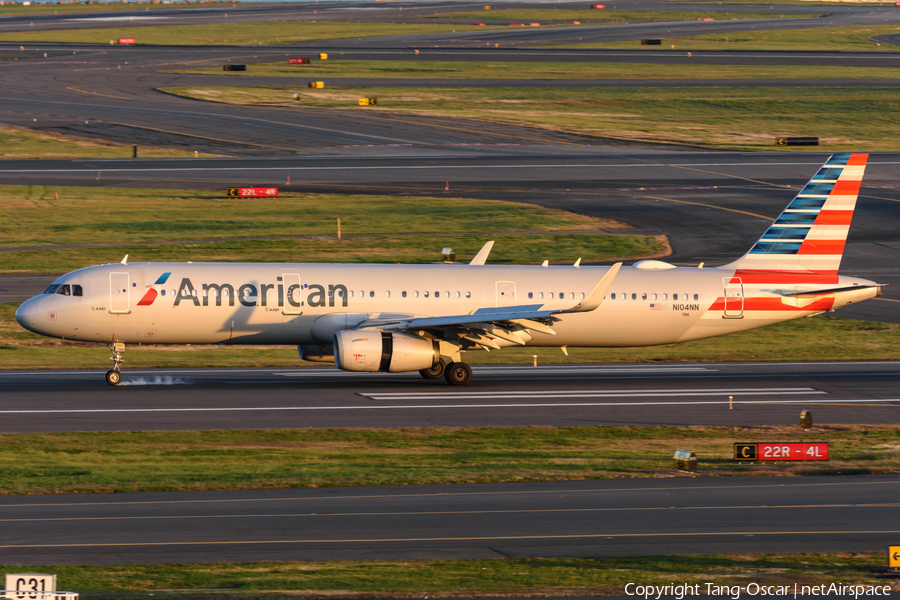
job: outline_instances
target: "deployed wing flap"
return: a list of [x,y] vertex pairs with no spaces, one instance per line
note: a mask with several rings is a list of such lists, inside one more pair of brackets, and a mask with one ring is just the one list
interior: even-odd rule
[[485,308],[479,309],[468,315],[461,315],[419,318],[408,321],[405,326],[411,328],[424,328],[456,325],[479,324],[522,319],[546,319],[560,311],[542,310],[543,304]]

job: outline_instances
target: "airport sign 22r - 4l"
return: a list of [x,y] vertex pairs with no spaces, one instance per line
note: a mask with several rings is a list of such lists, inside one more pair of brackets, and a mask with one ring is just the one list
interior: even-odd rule
[[738,461],[794,461],[829,460],[828,442],[781,442],[779,443],[734,443],[734,459]]

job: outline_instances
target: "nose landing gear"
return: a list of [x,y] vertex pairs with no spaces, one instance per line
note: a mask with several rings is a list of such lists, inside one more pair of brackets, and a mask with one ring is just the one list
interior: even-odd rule
[[106,380],[109,385],[116,386],[121,383],[122,377],[120,370],[120,366],[124,359],[125,343],[112,343],[108,345],[112,355],[109,359],[113,361],[113,369],[106,373]]

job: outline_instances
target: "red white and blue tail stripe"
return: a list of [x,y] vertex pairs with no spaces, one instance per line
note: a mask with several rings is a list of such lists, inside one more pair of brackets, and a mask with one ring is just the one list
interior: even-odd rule
[[744,271],[772,271],[837,274],[855,207],[868,156],[864,154],[841,153],[831,156],[745,256],[724,267]]

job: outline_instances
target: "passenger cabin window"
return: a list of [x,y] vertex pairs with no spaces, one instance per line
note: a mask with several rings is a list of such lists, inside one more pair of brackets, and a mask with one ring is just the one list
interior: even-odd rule
[[699,300],[699,296],[698,294],[694,294],[693,297],[694,301]]
[[668,298],[668,294],[665,294],[664,292],[663,296],[663,300],[667,300]]
[[614,300],[616,299],[616,293],[612,293],[611,295],[611,299]]
[[673,295],[673,300],[678,300],[678,294],[676,293],[674,294]]
[[386,291],[385,296],[386,294],[386,298],[390,298],[391,294],[390,291]]
[[471,298],[471,292],[469,291],[467,291],[465,295],[466,299]]
[[407,293],[406,291],[402,291],[401,295],[404,299],[405,298],[407,297]]
[[637,295],[636,293],[632,293],[631,298],[632,296],[632,300],[636,300],[637,299]]
[[647,293],[642,293],[642,300],[647,300],[648,296]]
[[370,297],[374,297],[375,296],[375,292],[374,291],[370,291],[369,294]]
[[658,299],[658,296],[655,292],[652,296],[653,301]]
[[528,293],[528,298],[531,299],[533,298],[533,293],[531,292]]

